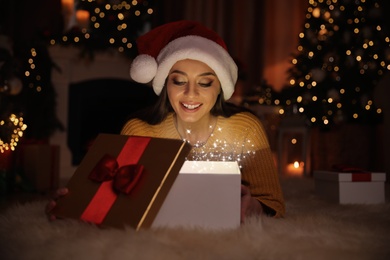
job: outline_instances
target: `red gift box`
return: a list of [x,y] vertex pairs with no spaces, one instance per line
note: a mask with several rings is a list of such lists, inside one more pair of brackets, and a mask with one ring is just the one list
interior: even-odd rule
[[192,146],[182,140],[107,134],[100,134],[95,141],[67,185],[69,193],[58,200],[53,212],[58,218],[73,218],[96,224],[103,227],[107,226],[121,228],[128,226],[138,229],[150,227],[179,172]]

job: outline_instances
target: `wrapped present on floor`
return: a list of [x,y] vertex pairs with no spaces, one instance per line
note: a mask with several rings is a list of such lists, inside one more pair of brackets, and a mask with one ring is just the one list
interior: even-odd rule
[[313,173],[315,184],[315,191],[317,195],[325,199],[342,204],[372,204],[385,203],[385,189],[386,173],[378,172],[370,172],[360,169],[352,167],[343,167],[341,168],[336,168],[337,171],[322,171],[318,170]]
[[138,229],[150,227],[178,174],[191,148],[187,142],[181,140],[107,134],[100,134],[95,140],[67,185],[69,193],[58,200],[53,212],[58,218],[75,218],[104,227],[112,227],[121,228],[128,226]]

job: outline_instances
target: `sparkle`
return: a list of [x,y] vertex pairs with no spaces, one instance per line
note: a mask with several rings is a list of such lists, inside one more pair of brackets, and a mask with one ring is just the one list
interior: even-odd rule
[[226,139],[222,138],[215,138],[214,134],[211,135],[206,143],[198,144],[193,145],[193,148],[190,153],[185,160],[196,161],[237,161],[241,169],[242,165],[245,160],[254,156],[256,152],[255,147],[255,143],[249,136],[256,136],[256,133],[254,133],[253,129],[247,129],[246,133],[252,133],[245,136],[238,136],[231,133],[227,130],[224,131],[220,126],[217,130],[219,132],[217,136],[221,136],[221,132],[225,138],[226,135]]

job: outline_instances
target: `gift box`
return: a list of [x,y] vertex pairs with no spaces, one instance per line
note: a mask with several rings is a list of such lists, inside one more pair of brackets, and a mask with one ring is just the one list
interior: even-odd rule
[[240,170],[237,162],[222,162],[186,161],[181,169],[179,174],[175,181],[153,223],[152,227],[198,227],[208,229],[231,229],[240,226],[240,215],[241,181]]
[[385,188],[386,174],[378,172],[348,172],[326,171],[314,171],[313,174],[315,182],[315,191],[318,196],[328,200],[342,204],[370,204],[385,203]]
[[28,182],[31,183],[32,189],[39,192],[47,192],[58,188],[59,180],[59,157],[60,149],[58,145],[42,144],[26,144],[21,147],[21,163],[23,170],[24,177],[27,178]]
[[58,218],[69,218],[80,219],[86,222],[95,224],[102,227],[110,227],[121,228],[128,226],[138,229],[150,227],[178,174],[191,148],[189,144],[181,140],[107,134],[100,134],[95,140],[73,175],[67,185],[69,193],[58,200],[53,212]]

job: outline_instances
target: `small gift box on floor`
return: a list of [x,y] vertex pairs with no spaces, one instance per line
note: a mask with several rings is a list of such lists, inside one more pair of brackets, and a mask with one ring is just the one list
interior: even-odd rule
[[374,204],[385,203],[385,188],[386,174],[379,172],[368,172],[357,168],[345,167],[338,167],[333,171],[314,171],[313,175],[315,182],[315,191],[318,196],[328,200],[342,204]]

